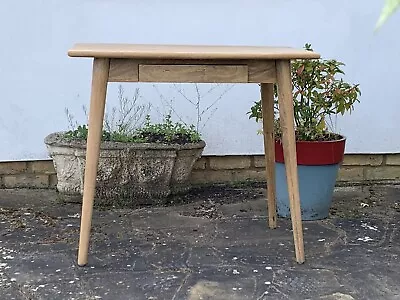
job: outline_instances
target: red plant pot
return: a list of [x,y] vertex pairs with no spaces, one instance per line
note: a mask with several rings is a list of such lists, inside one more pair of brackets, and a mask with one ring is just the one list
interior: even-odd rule
[[[301,141],[296,142],[299,186],[302,220],[318,220],[328,217],[331,205],[333,193],[340,164],[344,160],[345,140],[343,136],[342,139],[334,141],[317,141],[315,142]],[[289,196],[287,190],[286,172],[285,170],[283,149],[280,141],[275,141],[276,161],[276,194],[278,214],[282,217],[290,217],[290,213]]]
[[[322,165],[330,165],[337,164],[342,162],[344,157],[345,143],[346,140],[344,136],[341,140],[328,141],[296,141],[297,165],[309,165],[313,166]],[[275,161],[279,163],[284,163],[284,157],[282,144],[280,140],[275,140]]]

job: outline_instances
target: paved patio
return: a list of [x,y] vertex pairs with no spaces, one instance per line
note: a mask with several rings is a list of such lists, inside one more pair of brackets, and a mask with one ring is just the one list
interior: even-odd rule
[[386,186],[341,188],[336,191],[331,217],[323,221],[304,223],[306,263],[300,266],[295,263],[290,221],[279,219],[279,229],[268,230],[264,197],[265,192],[262,186],[217,187],[195,191],[189,196],[173,198],[169,206],[132,209],[96,209],[94,216],[93,235],[89,265],[81,269],[76,265],[80,204],[62,203],[54,190],[0,190],[0,299],[147,299],[227,299],[232,300],[255,299],[400,299],[400,232],[400,186]]

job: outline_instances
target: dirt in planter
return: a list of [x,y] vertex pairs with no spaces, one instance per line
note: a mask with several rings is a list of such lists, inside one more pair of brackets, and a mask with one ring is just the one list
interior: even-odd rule
[[176,134],[171,137],[168,137],[164,134],[160,134],[148,132],[143,132],[138,135],[138,138],[143,139],[147,142],[152,143],[175,144],[184,145],[184,144],[193,143],[193,140],[186,134]]

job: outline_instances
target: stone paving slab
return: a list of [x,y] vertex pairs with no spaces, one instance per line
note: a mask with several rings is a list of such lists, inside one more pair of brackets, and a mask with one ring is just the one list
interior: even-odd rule
[[147,299],[195,300],[206,299],[228,300],[263,299],[400,299],[400,234],[400,186],[380,186],[336,189],[333,207],[329,219],[313,222],[304,222],[306,264],[298,265],[295,261],[290,220],[278,219],[278,229],[268,230],[263,187],[258,186],[218,187],[171,199],[172,204],[165,207],[146,207],[131,209],[95,208],[89,264],[82,268],[76,265],[79,230],[80,204],[62,203],[54,190],[0,190],[0,299],[71,299]]

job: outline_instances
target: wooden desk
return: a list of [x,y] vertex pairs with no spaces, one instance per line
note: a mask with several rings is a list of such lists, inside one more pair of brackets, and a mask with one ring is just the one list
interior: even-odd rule
[[92,87],[90,105],[86,163],[78,259],[78,265],[83,266],[87,264],[94,196],[106,97],[107,82],[127,82],[234,83],[261,83],[261,91],[265,155],[266,163],[269,228],[276,228],[275,171],[275,158],[273,125],[274,117],[274,103],[273,84],[278,83],[278,97],[287,180],[296,259],[297,263],[303,263],[305,259],[298,183],[291,76],[290,59],[311,59],[320,57],[318,53],[288,48],[266,47],[227,46],[152,45],[103,44],[77,44],[67,53],[72,57],[93,57]]

